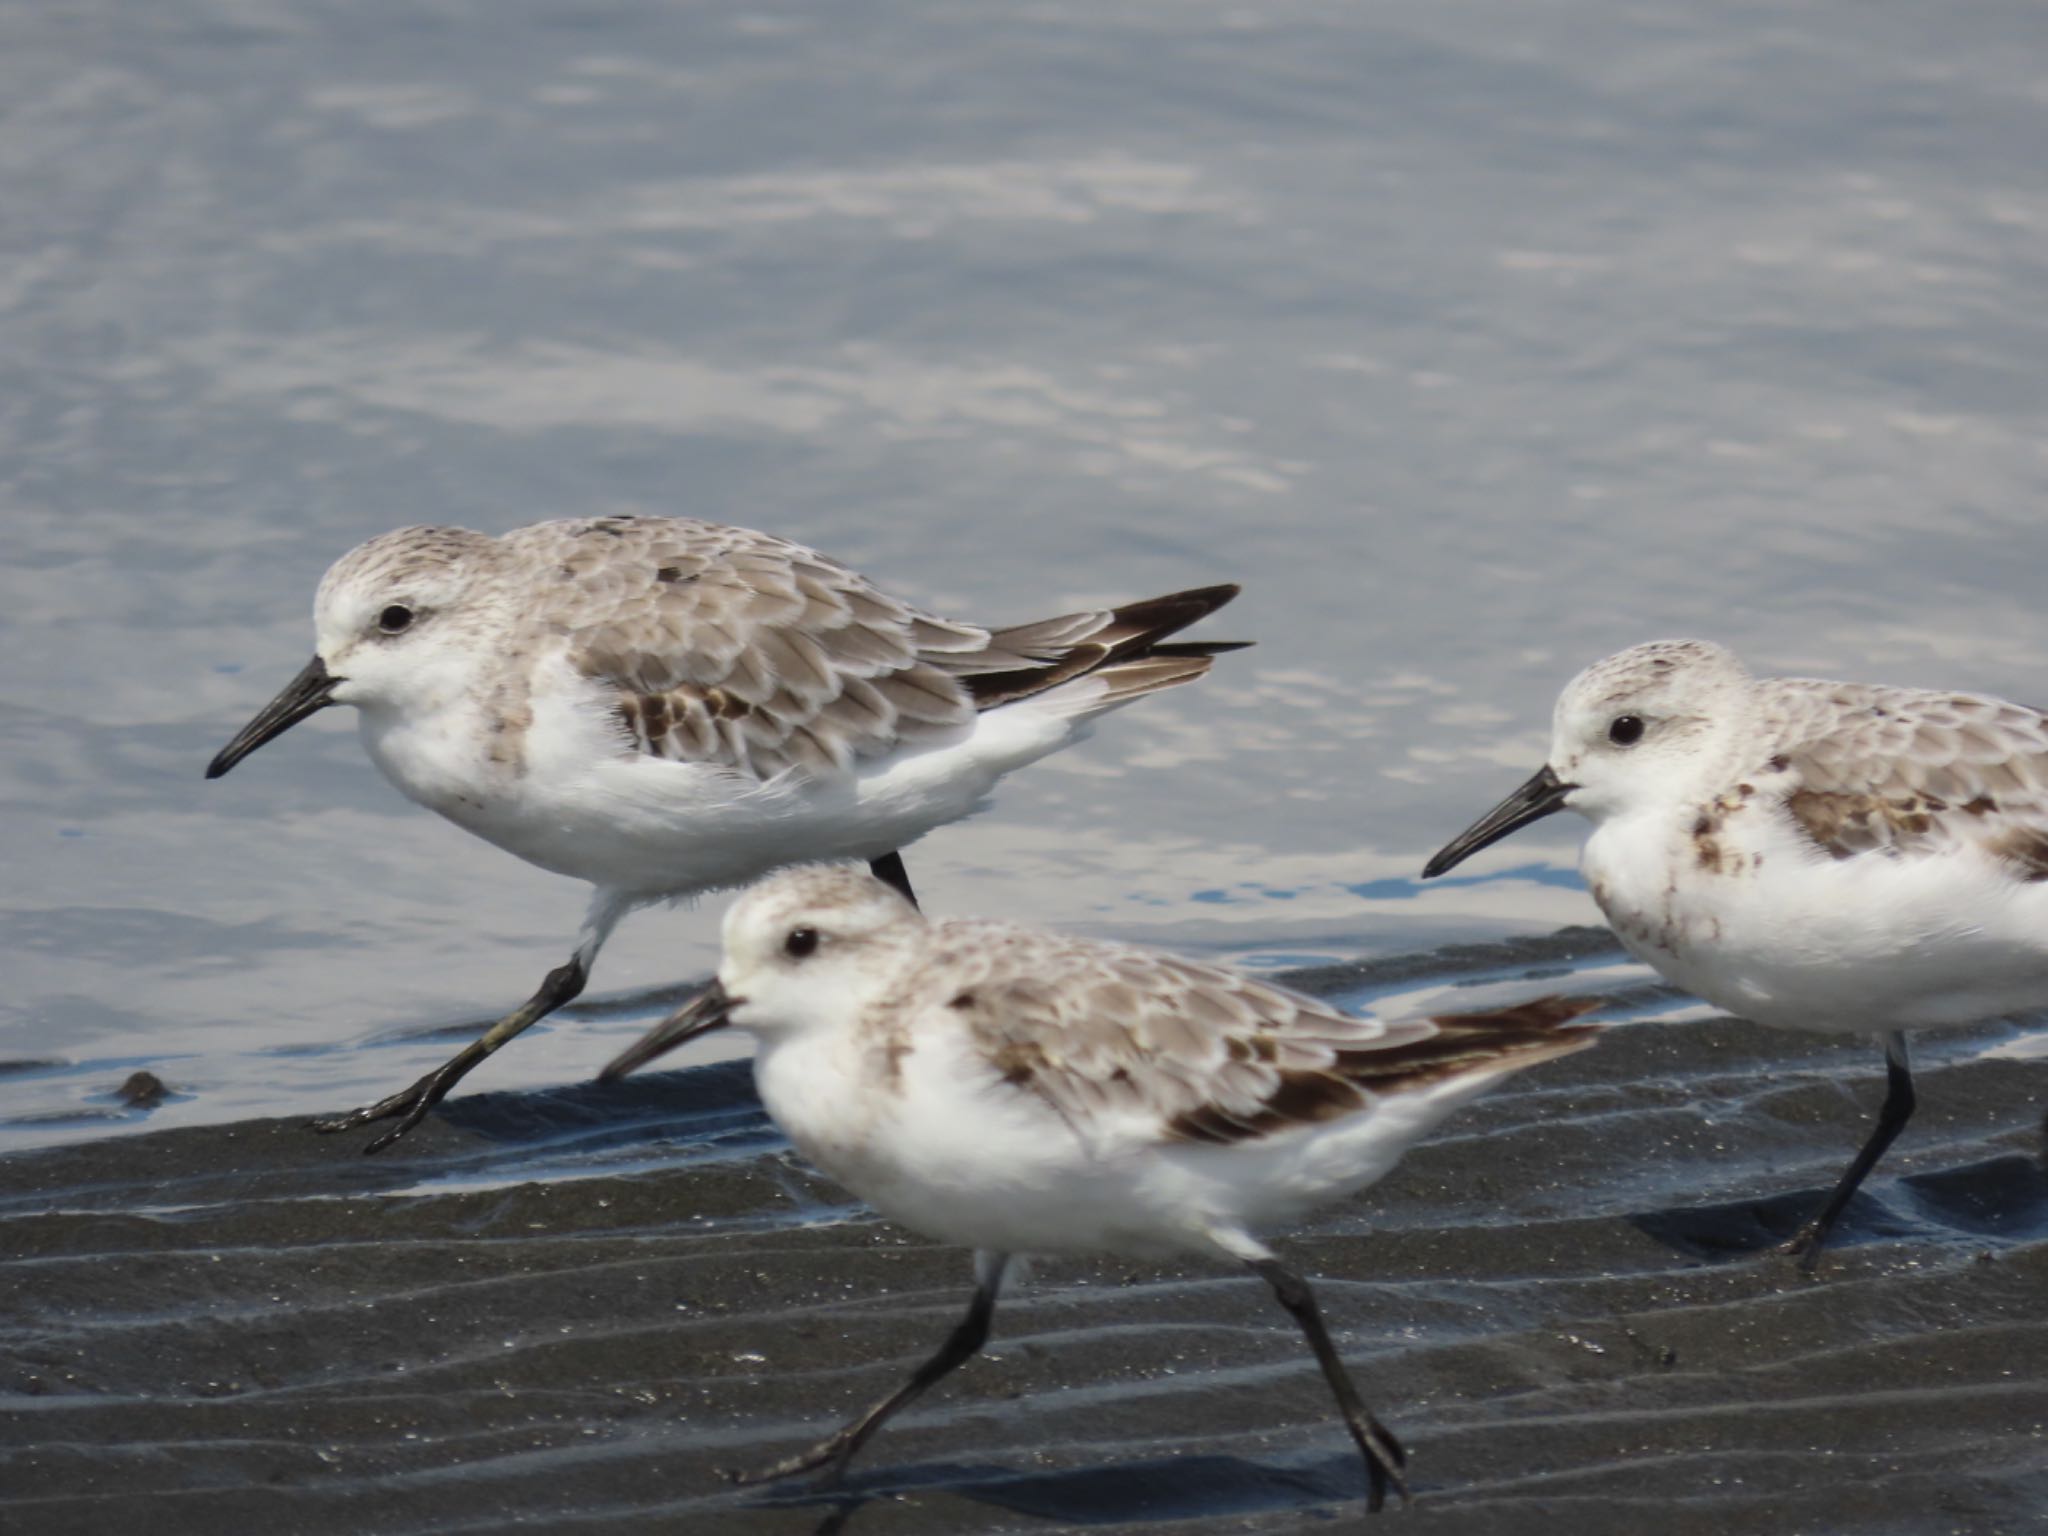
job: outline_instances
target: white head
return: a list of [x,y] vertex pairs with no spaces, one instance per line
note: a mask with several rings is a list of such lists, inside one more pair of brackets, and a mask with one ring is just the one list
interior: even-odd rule
[[1582,671],[1563,691],[1556,706],[1548,768],[1570,788],[1564,803],[1597,821],[1690,786],[1703,772],[1720,766],[1716,748],[1742,720],[1750,674],[1730,651],[1709,641],[1655,641],[1625,650]]
[[1597,822],[1642,807],[1664,804],[1701,786],[1718,768],[1744,721],[1749,674],[1732,652],[1706,641],[1674,640],[1641,644],[1589,666],[1566,686],[1555,707],[1550,758],[1542,769],[1436,854],[1424,868],[1424,878],[1432,878],[1522,826],[1569,806]]
[[752,887],[728,910],[723,927],[724,951],[716,982],[605,1067],[604,1078],[620,1077],[692,1039],[728,1024],[765,1036],[840,1028],[892,981],[908,947],[915,945],[927,929],[926,919],[904,896],[857,864],[821,864],[786,868]]
[[492,601],[500,545],[487,535],[459,528],[409,527],[379,535],[340,557],[323,577],[315,601],[316,654],[308,666],[215,757],[206,775],[213,779],[300,720],[332,704],[351,704],[370,711],[425,712],[469,694],[484,652],[475,637],[505,615]]

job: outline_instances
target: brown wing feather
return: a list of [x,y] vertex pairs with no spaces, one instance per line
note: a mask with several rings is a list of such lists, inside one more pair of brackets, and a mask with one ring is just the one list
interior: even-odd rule
[[1393,1043],[1333,1051],[1330,1063],[1319,1069],[1281,1070],[1271,1090],[1250,1114],[1216,1099],[1174,1117],[1169,1128],[1178,1139],[1225,1144],[1262,1137],[1291,1127],[1342,1117],[1380,1096],[1421,1090],[1472,1073],[1500,1070],[1506,1064],[1526,1065],[1591,1045],[1599,1026],[1559,1027],[1606,1004],[1606,998],[1547,996],[1517,1007],[1483,1013],[1438,1015],[1426,1020],[1435,1030]]
[[[772,535],[688,519],[618,518],[544,524],[507,536],[556,559],[564,594],[554,611],[581,672],[617,692],[616,715],[629,745],[649,755],[715,763],[761,779],[793,767],[826,772],[887,751],[901,741],[965,724],[975,712],[966,688],[938,661],[986,646],[987,631],[921,614],[825,556]],[[604,617],[587,622],[594,601]]]
[[[1130,667],[1155,658],[1177,658],[1203,665],[1176,669],[1175,682],[1206,672],[1206,658],[1244,646],[1238,642],[1185,642],[1169,645],[1160,643],[1228,603],[1242,590],[1232,583],[1130,603],[1113,609],[1071,614],[992,632],[988,649],[960,670],[980,710],[1037,694],[1092,672]],[[1130,688],[1132,692],[1152,691],[1162,684],[1155,680],[1149,688]],[[1153,668],[1152,678],[1166,677],[1168,669]],[[1128,687],[1135,679],[1120,679]]]
[[1079,1130],[1118,1113],[1135,1114],[1165,1139],[1222,1144],[1247,1140],[1353,1113],[1381,1096],[1418,1091],[1460,1076],[1497,1070],[1582,1048],[1599,1032],[1595,1026],[1562,1027],[1606,1000],[1554,997],[1499,1012],[1387,1021],[1354,1018],[1312,999],[1223,968],[1124,947],[1045,937],[995,924],[950,923],[939,969],[971,978],[948,1002],[1005,1086],[1041,1097]]
[[1100,707],[1200,676],[1223,645],[1155,643],[1226,602],[1237,588],[1214,588],[995,632],[929,615],[886,595],[857,573],[801,545],[753,530],[679,518],[617,517],[544,523],[506,536],[524,558],[554,566],[559,596],[538,616],[564,633],[579,670],[617,693],[614,709],[624,743],[649,755],[716,764],[762,779],[793,767],[826,773],[887,752],[901,743],[963,726],[977,713],[1101,669],[1110,676]]
[[1762,684],[1766,717],[1782,747],[1757,775],[1774,786],[1792,823],[1814,844],[1839,860],[1866,853],[1907,854],[1975,843],[2031,880],[2048,878],[2048,716],[1993,697],[1802,680]]

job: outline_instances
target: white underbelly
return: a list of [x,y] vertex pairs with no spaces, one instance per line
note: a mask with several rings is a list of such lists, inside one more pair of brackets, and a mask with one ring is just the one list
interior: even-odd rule
[[973,809],[973,800],[938,814],[918,815],[916,809],[867,804],[843,787],[790,781],[764,785],[705,767],[649,759],[622,772],[597,775],[578,792],[547,794],[534,787],[476,811],[438,809],[479,836],[542,868],[600,885],[660,898],[747,884],[776,866],[797,861],[878,857]]
[[453,764],[445,742],[364,732],[373,759],[403,792],[476,835],[543,869],[653,900],[749,883],[775,867],[798,861],[877,858],[980,808],[1001,775],[1075,739],[1077,723],[1012,707],[985,715],[957,733],[835,775],[788,774],[765,783],[722,768],[623,752],[597,726],[566,710],[558,719],[539,709],[536,733],[514,772],[479,763]]
[[1874,852],[1843,860],[1785,855],[1729,872],[1703,871],[1681,854],[1652,864],[1616,857],[1589,840],[1584,868],[1593,895],[1624,944],[1676,985],[1730,1012],[1771,1026],[1829,1032],[1857,1032],[1958,1024],[2048,1005],[2048,885],[2015,881],[2005,869],[1972,850],[1896,857]]

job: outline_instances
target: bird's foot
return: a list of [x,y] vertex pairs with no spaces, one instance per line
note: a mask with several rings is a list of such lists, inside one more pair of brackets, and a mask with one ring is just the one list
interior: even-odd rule
[[351,1130],[383,1120],[396,1118],[398,1123],[369,1142],[363,1149],[366,1155],[382,1151],[413,1130],[446,1095],[471,1064],[458,1058],[406,1088],[366,1107],[341,1115],[308,1121],[309,1127],[318,1133],[329,1134]]
[[1804,1224],[1791,1238],[1775,1247],[1772,1251],[1793,1259],[1800,1274],[1809,1276],[1813,1274],[1825,1241],[1828,1229],[1817,1220],[1811,1220]]
[[1404,1506],[1413,1500],[1403,1472],[1406,1459],[1405,1451],[1396,1437],[1368,1413],[1363,1422],[1348,1425],[1365,1459],[1368,1477],[1367,1511],[1375,1514],[1383,1508],[1389,1487],[1395,1490]]
[[846,1467],[859,1444],[844,1435],[835,1435],[807,1450],[763,1468],[747,1471],[727,1470],[722,1475],[736,1486],[754,1486],[823,1469],[814,1486],[821,1491],[837,1487],[843,1480]]

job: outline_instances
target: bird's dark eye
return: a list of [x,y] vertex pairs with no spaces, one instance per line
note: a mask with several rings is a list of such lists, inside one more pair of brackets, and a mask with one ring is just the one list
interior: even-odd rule
[[385,608],[379,616],[378,623],[380,630],[387,635],[395,635],[407,629],[414,620],[414,611],[407,606],[394,604]]
[[820,936],[816,928],[806,927],[797,927],[788,933],[784,945],[785,953],[792,958],[801,959],[811,955],[818,947]]
[[1615,718],[1610,724],[1607,732],[1610,742],[1618,746],[1631,746],[1642,738],[1646,725],[1641,717],[1631,714],[1625,714]]

